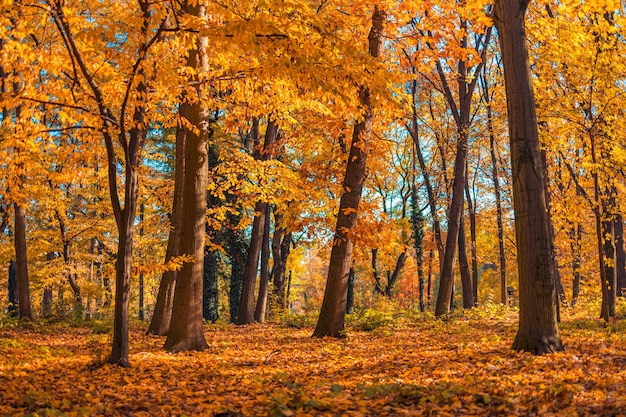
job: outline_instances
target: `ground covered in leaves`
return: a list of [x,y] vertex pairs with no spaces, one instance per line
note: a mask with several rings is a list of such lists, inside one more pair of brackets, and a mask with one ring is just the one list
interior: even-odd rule
[[7,324],[0,328],[0,416],[127,416],[178,415],[201,416],[297,416],[512,415],[581,415],[626,416],[626,333],[623,321],[607,327],[595,319],[566,318],[561,326],[566,352],[539,357],[512,351],[510,347],[516,328],[515,311],[482,309],[443,322],[426,315],[399,318],[377,312],[355,319],[346,339],[311,339],[312,328],[283,323],[239,327],[223,324],[206,326],[206,337],[210,347],[204,352],[169,354],[161,350],[164,338],[144,335],[144,327],[136,325],[131,336],[131,369],[123,369],[103,363],[109,350],[110,335],[106,327],[91,325],[79,326],[35,324],[25,328]]

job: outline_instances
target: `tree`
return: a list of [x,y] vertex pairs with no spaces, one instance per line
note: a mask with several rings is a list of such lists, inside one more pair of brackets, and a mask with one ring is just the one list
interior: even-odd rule
[[[177,169],[183,168],[183,174],[176,176],[175,188],[180,186],[180,235],[178,253],[192,255],[194,261],[185,263],[177,274],[172,307],[172,316],[164,348],[171,352],[195,350],[200,351],[206,349],[207,345],[203,332],[202,309],[202,285],[205,245],[207,197],[209,112],[207,105],[209,86],[199,84],[195,92],[186,97],[180,107],[181,124],[177,138],[176,151],[181,153],[181,158],[177,158]],[[208,70],[208,38],[199,34],[196,40],[196,44],[188,50],[187,66],[193,69],[197,82],[202,74]],[[184,11],[191,16],[197,18],[202,24],[207,17],[205,4],[198,3],[194,5],[187,4]]]
[[[340,199],[339,209],[328,271],[327,282],[321,309],[313,336],[318,337],[328,336],[337,337],[342,336],[345,324],[345,318],[347,291],[353,246],[353,238],[351,234],[356,223],[362,188],[365,175],[368,147],[372,130],[373,114],[373,109],[370,92],[367,87],[361,86],[359,96],[364,109],[363,119],[355,124],[343,184],[344,189]],[[383,45],[385,12],[376,6],[372,15],[372,25],[368,38],[369,44],[368,53],[375,58],[380,57]]]
[[[268,203],[262,201],[258,201],[255,206],[255,213],[245,267],[245,278],[243,284],[240,304],[236,324],[250,324],[255,322],[255,307],[254,298],[256,281],[259,264],[259,259],[264,243],[266,217],[269,216]],[[256,159],[266,160],[269,153],[269,148],[276,139],[278,132],[278,127],[272,121],[268,121],[262,150],[258,152]],[[269,238],[268,236],[266,252],[269,256]]]
[[530,70],[524,20],[529,0],[496,0],[494,7],[494,20],[499,35],[505,80],[510,141],[516,237],[518,254],[520,318],[518,331],[513,346],[514,350],[522,350],[537,354],[549,353],[563,350],[556,315],[556,282],[554,258],[554,243],[551,239],[550,220],[545,194],[546,186],[538,136],[535,105]]

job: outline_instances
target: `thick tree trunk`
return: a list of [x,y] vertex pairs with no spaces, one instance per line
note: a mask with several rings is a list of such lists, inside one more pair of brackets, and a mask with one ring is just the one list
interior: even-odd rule
[[261,264],[259,290],[254,316],[256,322],[263,323],[265,322],[268,299],[269,287],[269,277],[270,241],[269,237],[270,233],[270,207],[268,203],[264,203],[264,209],[265,213],[264,218],[263,233],[260,258]]
[[15,252],[17,284],[18,316],[20,320],[32,320],[28,270],[26,236],[26,209],[24,205],[16,203],[14,205],[14,235]]
[[554,259],[554,244],[551,239],[550,226],[551,221],[545,196],[546,186],[537,130],[537,122],[525,31],[524,19],[528,0],[496,0],[494,10],[494,21],[499,31],[505,79],[510,140],[516,237],[518,258],[520,316],[518,332],[512,348],[540,354],[563,350],[556,315],[556,283]]
[[[365,177],[367,154],[372,129],[373,115],[373,107],[371,102],[370,91],[362,86],[359,94],[364,110],[363,120],[355,124],[348,158],[343,186],[343,193],[341,197],[329,265],[328,276],[323,300],[319,317],[313,336],[318,337],[328,336],[337,337],[343,336],[345,321],[347,290],[353,247],[353,230],[356,223],[362,188]],[[382,51],[384,36],[383,36],[385,13],[376,6],[372,18],[372,26],[368,37],[369,43],[369,53],[373,58],[378,58]]]
[[[180,208],[180,236],[178,253],[193,256],[194,261],[185,263],[177,274],[170,325],[164,348],[168,351],[173,352],[194,350],[199,351],[206,349],[207,345],[203,331],[202,308],[202,281],[203,277],[206,223],[208,169],[208,142],[209,112],[203,108],[201,99],[196,102],[181,104],[179,111],[181,117],[187,120],[193,129],[183,126],[179,127],[183,131],[184,151],[183,160],[185,165],[182,185]],[[195,70],[197,75],[208,69],[208,39],[204,36],[198,36],[196,49],[189,49],[187,65]],[[206,7],[199,3],[188,7],[187,12],[191,15],[206,19]],[[198,96],[202,98],[202,92],[198,90]]]

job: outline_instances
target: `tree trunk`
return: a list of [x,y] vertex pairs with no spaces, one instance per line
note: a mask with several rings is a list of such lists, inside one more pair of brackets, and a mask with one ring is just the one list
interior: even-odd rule
[[450,310],[450,301],[453,293],[454,277],[454,273],[453,269],[455,256],[457,252],[457,245],[459,238],[461,220],[464,204],[464,192],[466,177],[466,164],[468,149],[468,138],[466,130],[460,130],[458,139],[457,150],[454,167],[454,175],[452,191],[452,198],[449,209],[448,218],[448,232],[445,246],[443,264],[441,269],[439,289],[435,313],[437,317],[447,314]]
[[470,247],[471,261],[472,289],[473,305],[478,307],[478,272],[477,249],[477,236],[476,213],[475,206],[471,198],[470,193],[469,184],[466,183],[465,191],[468,208],[468,214],[470,222]]
[[487,125],[489,134],[490,150],[490,155],[492,166],[491,175],[494,186],[494,193],[496,208],[497,234],[498,236],[500,284],[501,302],[504,305],[508,305],[509,301],[507,290],[506,261],[506,256],[504,238],[504,230],[503,221],[502,202],[498,170],[498,159],[496,154],[495,135],[493,127],[493,114],[491,104],[491,98],[485,74],[483,72],[482,82],[484,93],[483,97],[486,103],[487,117]]
[[403,268],[405,264],[407,256],[407,250],[405,249],[399,256],[397,260],[396,265],[392,274],[388,278],[388,282],[384,293],[388,298],[392,298],[392,291]]
[[[255,206],[255,213],[248,252],[245,265],[245,274],[236,324],[242,325],[255,323],[255,305],[254,298],[257,274],[259,266],[259,260],[263,242],[264,228],[266,213],[266,203],[258,201]],[[267,159],[267,151],[270,145],[275,141],[278,131],[277,126],[272,122],[268,120],[262,153],[254,157],[263,160]]]
[[351,267],[349,273],[347,293],[346,308],[346,314],[352,314],[354,311],[354,293],[355,279],[356,279],[354,267]]
[[8,273],[8,304],[7,312],[11,318],[17,316],[17,307],[18,303],[17,294],[17,271],[16,262],[12,259],[9,264]]
[[[140,321],[144,321],[145,317],[144,304],[144,276],[143,272],[140,272],[139,277],[139,296],[138,305],[138,317]],[[143,225],[144,219],[144,213],[145,211],[144,204],[140,204],[140,217],[139,221],[141,226],[139,232],[141,238],[144,234],[144,229]]]
[[[443,260],[444,254],[444,249],[441,228],[437,211],[435,194],[430,179],[429,170],[426,165],[419,141],[418,120],[417,114],[414,107],[413,112],[412,124],[411,127],[407,127],[415,145],[415,149],[427,193],[429,206],[433,224],[433,231],[440,262]],[[415,96],[415,84],[414,82],[413,93]]]
[[218,303],[219,299],[218,272],[218,252],[205,247],[203,281],[203,319],[215,323],[219,318],[219,307]]
[[261,265],[259,291],[254,316],[256,322],[265,323],[266,312],[267,308],[269,287],[269,270],[270,248],[269,236],[270,234],[270,207],[268,203],[264,203],[264,209],[265,213],[264,218],[263,234],[261,248]]
[[[419,306],[420,312],[425,312],[424,287],[423,255],[424,253],[423,243],[424,231],[424,217],[418,203],[417,187],[415,181],[415,175],[414,173],[411,188],[411,220],[413,232],[413,237],[417,270],[418,278],[418,288]],[[413,148],[413,171],[415,174],[415,163],[416,149]]]
[[[111,354],[109,358],[109,362],[124,367],[131,367],[128,358],[129,352],[128,348],[129,338],[129,307],[130,279],[132,271],[132,254],[134,223],[134,207],[130,207],[136,204],[137,193],[134,191],[135,201],[127,200],[125,204],[125,211],[130,208],[133,215],[126,215],[123,220],[124,224],[118,225],[119,235],[117,249],[115,298],[114,319],[114,328]],[[134,181],[126,185],[126,187],[137,189],[137,175],[135,169],[127,165],[126,169],[135,172],[129,176],[134,177]]]
[[280,224],[282,217],[279,213],[275,213],[275,230],[272,242],[272,246],[273,260],[274,264],[272,270],[272,277],[274,288],[276,303],[281,310],[286,308],[285,298],[286,284],[286,264],[290,251],[292,237],[291,233],[285,233],[285,231]]
[[16,258],[17,293],[18,305],[18,316],[20,320],[32,320],[28,270],[26,236],[26,209],[24,205],[16,203],[14,205],[14,219],[15,223],[14,232],[15,234],[14,239]]
[[371,251],[371,261],[372,275],[374,279],[374,292],[379,295],[383,295],[386,293],[382,287],[382,283],[379,274],[377,264],[377,253],[378,249],[374,247]]
[[[604,215],[600,221],[600,225],[598,231],[598,246],[601,269],[600,273],[602,294],[601,315],[605,322],[608,322],[610,318],[615,317],[616,287],[615,251],[614,240],[614,221],[610,218],[604,218],[609,216],[604,206],[602,212]],[[605,206],[605,202],[600,205]]]
[[[164,336],[168,334],[171,319],[173,302],[176,284],[177,270],[168,270],[162,274],[160,282],[153,315],[147,333],[150,334]],[[167,265],[172,259],[181,255],[179,248],[179,244],[181,237],[181,226],[182,196],[183,186],[174,187],[169,234],[164,263]],[[186,132],[182,126],[178,126],[176,133],[175,170],[175,184],[183,184],[185,176],[186,165],[184,160],[187,146],[185,139]],[[186,105],[182,104],[181,109]]]
[[[248,250],[242,231],[238,230],[226,229],[227,248],[231,266],[231,272],[229,290],[229,304],[230,322],[235,323],[239,312],[239,308],[242,292],[242,288],[245,275],[245,263]],[[231,226],[238,223],[236,216],[229,215]]]
[[[194,261],[183,264],[181,270],[177,273],[170,326],[164,348],[171,352],[196,350],[201,351],[207,348],[203,330],[202,309],[202,285],[204,261],[206,222],[208,168],[208,144],[209,112],[202,107],[202,98],[198,102],[181,104],[179,111],[181,117],[187,120],[193,129],[181,125],[182,134],[181,140],[185,142],[183,160],[185,166],[182,185],[180,207],[180,236],[178,253],[193,256]],[[208,39],[204,36],[198,36],[196,48],[190,48],[186,66],[193,68],[196,74],[200,74],[208,69]],[[199,3],[187,8],[189,15],[206,18],[206,7]],[[202,97],[202,92],[198,90],[198,96]]]
[[519,328],[513,345],[514,349],[540,354],[563,350],[556,315],[556,287],[554,247],[550,231],[550,215],[545,197],[546,186],[537,129],[537,123],[524,22],[528,0],[495,0],[494,21],[499,31],[505,79],[510,140],[516,237],[518,254],[519,298]]
[[459,236],[459,249],[458,254],[461,279],[463,302],[463,309],[471,309],[474,305],[474,299],[472,285],[472,279],[470,275],[470,271],[467,256],[465,221],[463,215],[461,218]]
[[626,296],[626,255],[624,237],[624,221],[622,215],[618,213],[614,217],[615,248],[615,255],[616,260],[615,265],[617,278],[616,293],[617,296]]
[[578,300],[580,291],[581,273],[581,249],[582,225],[579,223],[576,227],[572,224],[570,231],[570,246],[572,254],[572,272],[573,276],[571,305],[575,306]]
[[[345,321],[347,290],[353,247],[353,238],[352,234],[356,223],[362,188],[365,177],[367,151],[372,130],[373,114],[373,108],[369,90],[362,86],[359,93],[361,103],[364,109],[363,119],[355,124],[346,169],[343,186],[343,193],[341,197],[329,265],[328,276],[323,300],[319,317],[313,336],[318,337],[328,336],[337,337],[343,336]],[[376,6],[372,18],[372,26],[368,37],[369,43],[369,53],[373,58],[378,58],[382,51],[384,36],[383,36],[385,13]]]
[[49,286],[44,288],[42,303],[43,317],[48,318],[52,317],[53,289]]

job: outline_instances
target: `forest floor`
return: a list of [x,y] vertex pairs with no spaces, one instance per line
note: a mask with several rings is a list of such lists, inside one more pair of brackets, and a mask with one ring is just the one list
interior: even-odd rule
[[368,312],[355,319],[345,340],[311,338],[312,328],[279,323],[241,327],[224,324],[206,325],[206,333],[209,349],[203,352],[168,354],[161,349],[165,338],[145,335],[145,325],[133,325],[130,349],[131,368],[124,369],[104,363],[109,350],[110,333],[100,325],[34,324],[25,327],[5,322],[0,328],[0,416],[171,416],[328,416],[483,415],[626,416],[626,318],[605,327],[601,321],[564,312],[561,330],[566,352],[537,357],[512,351],[510,347],[516,331],[516,313],[508,309],[486,308],[463,313],[446,321],[436,320],[431,316],[393,317],[386,313]]

